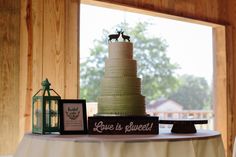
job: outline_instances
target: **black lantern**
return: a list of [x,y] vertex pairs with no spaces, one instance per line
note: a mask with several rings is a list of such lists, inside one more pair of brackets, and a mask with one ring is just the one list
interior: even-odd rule
[[49,134],[53,132],[59,132],[60,127],[59,122],[59,109],[58,102],[61,98],[55,90],[51,89],[50,88],[50,84],[47,78],[46,80],[42,81],[41,86],[42,84],[42,89],[41,89],[33,96],[32,101],[32,131],[33,133],[44,134]]

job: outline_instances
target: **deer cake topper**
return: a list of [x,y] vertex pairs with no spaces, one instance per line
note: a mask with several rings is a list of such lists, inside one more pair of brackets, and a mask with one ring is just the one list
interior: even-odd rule
[[121,35],[124,41],[128,40],[126,41],[130,42],[130,36],[126,35],[124,35],[124,31],[121,31]]
[[112,39],[115,39],[115,41],[119,41],[118,40],[120,36],[121,35],[123,39],[123,41],[124,41],[128,40],[126,41],[130,42],[130,36],[126,35],[124,35],[124,31],[121,30],[119,31],[116,29],[117,34],[111,34],[107,37],[109,37],[108,42],[112,42]]

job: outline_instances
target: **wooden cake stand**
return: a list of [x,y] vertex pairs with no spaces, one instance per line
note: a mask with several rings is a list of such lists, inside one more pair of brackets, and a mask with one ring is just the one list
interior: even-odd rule
[[198,120],[186,119],[182,119],[180,120],[159,120],[159,123],[162,124],[173,124],[173,126],[171,130],[172,133],[196,133],[197,131],[195,127],[195,124],[207,124],[208,122],[208,120]]

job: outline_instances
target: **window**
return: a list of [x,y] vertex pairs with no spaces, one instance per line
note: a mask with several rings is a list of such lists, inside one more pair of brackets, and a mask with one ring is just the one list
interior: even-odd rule
[[[107,46],[107,34],[114,33],[117,28],[122,29],[128,33],[136,32],[137,37],[133,38],[134,46],[134,57],[138,63],[138,69],[142,69],[138,74],[144,81],[146,76],[144,72],[146,66],[151,65],[153,60],[148,60],[144,63],[139,63],[144,61],[141,55],[147,53],[152,49],[155,60],[159,60],[157,64],[162,64],[165,70],[157,69],[154,65],[151,71],[154,75],[147,82],[153,81],[153,84],[142,82],[143,88],[142,94],[146,96],[147,112],[152,115],[158,115],[162,118],[207,118],[209,121],[207,128],[213,129],[214,126],[215,108],[214,104],[218,104],[217,99],[214,98],[217,92],[213,92],[220,86],[225,88],[224,84],[220,85],[217,83],[218,76],[217,67],[215,66],[216,58],[213,54],[214,40],[213,36],[219,34],[215,30],[215,25],[203,25],[179,21],[153,16],[110,9],[81,4],[81,35],[80,39],[81,45],[80,53],[81,59],[81,96],[87,99],[92,105],[87,104],[92,115],[96,110],[92,106],[96,106],[96,98],[99,94],[99,88],[100,81],[103,76],[104,68],[104,58],[108,55]],[[144,46],[137,50],[135,43],[139,34],[143,36],[149,43],[141,42]],[[161,70],[163,73],[170,72],[164,77],[156,77]],[[156,47],[152,47],[152,41],[159,42]],[[161,51],[161,54],[155,56],[155,52]],[[94,19],[99,19],[99,22],[94,23]],[[226,76],[223,72],[221,76]],[[145,73],[151,73],[148,71]]]

